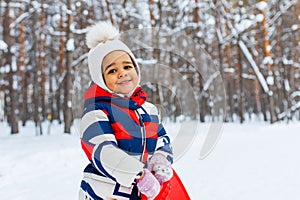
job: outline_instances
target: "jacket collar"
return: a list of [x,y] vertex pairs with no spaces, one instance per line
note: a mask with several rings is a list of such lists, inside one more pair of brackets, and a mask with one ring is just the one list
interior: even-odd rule
[[139,108],[144,104],[148,97],[147,93],[143,91],[141,87],[137,87],[131,96],[123,98],[115,94],[111,94],[111,93],[103,89],[96,84],[93,83],[86,91],[84,96],[85,106],[99,102],[104,102],[111,103],[120,107],[132,109],[134,110]]

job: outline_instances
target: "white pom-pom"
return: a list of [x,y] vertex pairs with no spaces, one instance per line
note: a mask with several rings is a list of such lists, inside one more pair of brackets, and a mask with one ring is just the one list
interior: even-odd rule
[[89,48],[93,48],[95,47],[100,43],[104,43],[109,40],[111,40],[118,39],[119,35],[119,31],[113,26],[110,24],[106,22],[100,22],[90,27],[89,30],[86,35],[86,43]]

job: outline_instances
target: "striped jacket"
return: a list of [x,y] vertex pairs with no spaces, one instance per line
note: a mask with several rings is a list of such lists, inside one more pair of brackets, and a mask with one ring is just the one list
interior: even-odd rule
[[107,92],[93,83],[85,93],[85,100],[84,109],[81,122],[81,144],[84,151],[91,163],[84,169],[84,177],[81,184],[81,189],[93,199],[104,199],[108,198],[123,199],[130,199],[135,180],[144,167],[148,159],[156,152],[163,153],[170,162],[172,162],[172,152],[170,144],[170,140],[159,120],[157,108],[153,104],[146,102],[148,96],[141,88],[137,88],[130,98],[122,98]]

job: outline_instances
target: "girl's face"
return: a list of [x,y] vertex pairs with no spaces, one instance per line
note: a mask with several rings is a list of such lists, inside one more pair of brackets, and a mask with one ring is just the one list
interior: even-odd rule
[[116,93],[123,94],[128,94],[133,91],[136,87],[138,83],[138,75],[134,65],[130,57],[126,52],[122,51],[114,51],[105,56],[102,63],[104,80],[108,89]]

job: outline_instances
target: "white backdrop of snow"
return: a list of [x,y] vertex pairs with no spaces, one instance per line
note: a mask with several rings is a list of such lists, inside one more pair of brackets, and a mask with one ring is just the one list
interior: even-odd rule
[[[203,160],[199,160],[199,153],[204,136],[208,131],[209,123],[200,124],[200,132],[193,143],[182,157],[176,160],[174,167],[182,179],[192,199],[219,200],[264,200],[268,199],[277,200],[293,200],[300,197],[300,161],[299,157],[300,145],[299,122],[287,124],[283,123],[271,125],[260,122],[242,124],[224,123],[222,136],[212,153]],[[53,123],[50,135],[35,136],[34,124],[30,121],[26,127],[21,127],[21,133],[17,135],[9,135],[9,128],[6,123],[0,123],[0,200],[33,200],[37,199],[50,200],[76,200],[83,169],[88,162],[80,146],[78,130],[73,128],[71,135],[63,134],[63,125]],[[177,133],[181,124],[166,123],[167,129],[173,139],[179,134],[188,134],[188,130],[184,133]],[[45,129],[49,126],[43,123]]]

